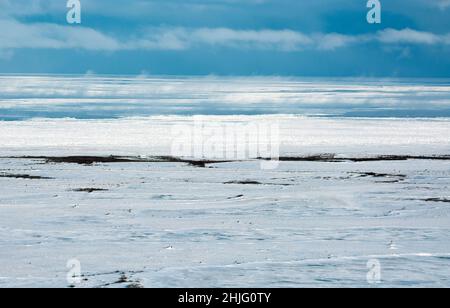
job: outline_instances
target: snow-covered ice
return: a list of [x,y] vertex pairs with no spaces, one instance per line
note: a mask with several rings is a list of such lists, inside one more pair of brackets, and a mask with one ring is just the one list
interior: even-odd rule
[[[195,78],[186,79],[35,77],[2,76],[0,84],[0,287],[69,287],[67,261],[76,259],[81,263],[82,282],[76,287],[305,287],[368,287],[369,261],[377,260],[380,265],[381,287],[450,287],[450,159],[450,121],[446,114],[450,106],[448,81],[425,82],[307,81],[275,79]],[[203,168],[184,162],[167,161],[149,162],[145,158],[172,155],[173,126],[194,127],[199,121],[225,127],[231,124],[278,124],[280,129],[280,156],[289,157],[333,153],[339,158],[355,158],[394,155],[413,156],[418,159],[359,161],[343,160],[329,161],[282,160],[276,169],[264,170],[255,158],[208,164]],[[123,155],[143,158],[142,162],[124,162],[84,164],[54,162],[36,156],[69,156],[74,155]]]
[[[265,126],[276,123],[279,127],[280,155],[305,155],[321,153],[329,153],[346,154],[359,156],[364,155],[398,154],[435,155],[450,153],[450,121],[445,119],[407,119],[313,118],[298,116],[274,115],[262,115],[258,116],[158,116],[142,118],[102,119],[81,120],[77,119],[37,119],[25,121],[0,121],[0,156],[32,155],[149,155],[171,155],[173,143],[178,133],[175,129],[179,124],[194,132],[199,123],[208,125],[212,124],[223,128],[234,124],[244,128],[248,125]],[[222,143],[220,133],[214,142]],[[209,153],[202,153],[207,157]],[[241,140],[235,142],[247,142]]]
[[[139,163],[82,165],[72,164],[45,164],[42,160],[20,159],[0,159],[0,171],[9,174],[28,174],[52,179],[28,179],[0,178],[2,193],[0,200],[1,259],[0,286],[31,286],[60,287],[68,286],[66,262],[74,258],[80,261],[85,279],[79,287],[126,286],[135,283],[147,287],[236,287],[367,286],[367,261],[377,259],[381,262],[382,286],[404,287],[409,286],[449,286],[450,234],[449,199],[450,162],[436,161],[372,162],[359,163],[283,162],[277,170],[263,171],[256,162],[214,164],[207,168],[198,168],[179,163]],[[89,193],[76,190],[87,188],[104,189]],[[254,181],[261,184],[224,184],[234,182]],[[123,272],[128,278],[126,282],[117,284]]]

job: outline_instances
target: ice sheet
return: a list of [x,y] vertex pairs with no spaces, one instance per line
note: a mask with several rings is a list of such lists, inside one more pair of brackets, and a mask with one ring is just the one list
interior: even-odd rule
[[[75,287],[304,287],[370,287],[368,261],[380,263],[381,287],[450,287],[450,220],[449,213],[450,161],[444,156],[450,154],[450,88],[447,80],[372,81],[368,80],[309,80],[278,78],[159,78],[44,76],[0,76],[0,287],[64,287],[74,285],[67,278],[67,261],[75,259],[81,263],[82,282]],[[112,155],[148,157],[174,155],[173,144],[180,141],[180,130],[195,133],[200,124],[220,129],[279,126],[279,156],[292,158],[328,153],[340,158],[406,154],[410,159],[367,161],[344,160],[328,161],[282,161],[276,169],[265,170],[255,156],[202,166],[176,161],[80,164],[52,162],[35,156]],[[207,139],[214,144],[224,144],[224,134]],[[236,138],[237,144],[251,144],[255,139]],[[210,152],[202,151],[196,159],[210,158]],[[439,159],[412,159],[420,156],[443,157]],[[189,145],[192,141],[183,137],[180,142]]]
[[[223,129],[229,125],[244,130],[250,125],[261,127],[277,124],[279,128],[280,155],[293,155],[327,153],[362,155],[399,154],[450,154],[450,121],[443,119],[330,119],[275,115],[264,116],[197,116],[191,117],[161,116],[145,118],[98,120],[54,119],[38,119],[26,121],[0,121],[0,155],[73,155],[77,154],[130,155],[172,155],[172,144],[178,139],[177,127],[182,126],[193,131],[201,124],[209,125],[213,124]],[[213,141],[220,144],[224,142],[219,134]],[[239,139],[235,142],[249,143]]]
[[272,114],[319,115],[331,117],[395,117],[400,118],[423,117],[433,118],[450,117],[450,80],[406,80],[386,79],[382,80],[360,79],[314,79],[263,77],[244,78],[232,77],[198,77],[162,78],[141,76],[137,78],[128,77],[70,76],[0,76],[0,120],[21,120],[39,117],[52,118],[97,119],[163,115],[263,115]]
[[[197,168],[181,163],[158,163],[98,164],[90,166],[71,164],[47,164],[42,160],[16,159],[0,159],[0,172],[11,174],[26,174],[51,178],[38,180],[1,178],[0,214],[0,286],[68,287],[66,261],[74,258],[80,261],[84,281],[76,287],[125,287],[136,284],[147,287],[265,287],[333,286],[370,287],[366,280],[368,260],[377,259],[381,265],[381,287],[431,286],[450,286],[449,259],[450,213],[448,204],[450,179],[450,162],[434,161],[374,162],[357,163],[283,162],[277,170],[263,171],[256,162],[214,164],[206,168]],[[226,184],[234,181],[253,181],[261,184]],[[105,191],[79,192],[80,188],[97,188]],[[122,275],[128,278],[120,283]]]

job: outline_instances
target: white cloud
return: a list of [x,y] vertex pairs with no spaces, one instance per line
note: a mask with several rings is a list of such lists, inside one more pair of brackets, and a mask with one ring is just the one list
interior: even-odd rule
[[121,48],[119,42],[113,38],[103,34],[90,28],[62,26],[54,24],[46,24],[42,23],[34,24],[25,24],[12,20],[0,20],[0,29],[3,29],[0,33],[0,49],[16,49],[25,48],[48,49],[65,49],[74,48],[90,50],[117,50]]
[[442,37],[438,35],[432,33],[426,32],[422,32],[410,29],[397,30],[393,29],[386,29],[378,33],[378,40],[383,43],[393,44],[399,44],[403,43],[408,44],[417,44],[434,45],[445,41],[443,35]]
[[184,50],[196,48],[214,47],[257,50],[296,51],[307,49],[314,50],[331,50],[368,42],[378,42],[385,45],[446,45],[450,44],[450,34],[441,35],[427,32],[422,32],[410,29],[386,29],[375,34],[355,35],[345,35],[337,33],[320,34],[322,33],[307,34],[291,30],[240,30],[225,28],[152,28],[128,38],[119,38],[87,27],[51,24],[47,23],[22,23],[13,19],[0,19],[0,50],[4,56],[8,51],[16,49],[79,49],[95,51],[144,50]]
[[343,47],[347,46],[347,45],[359,42],[366,40],[365,37],[361,36],[354,36],[344,35],[336,33],[330,33],[332,34],[328,34],[320,35],[316,36],[317,47],[320,49],[325,50],[332,50]]
[[204,28],[196,29],[176,28],[172,29],[148,29],[146,39],[134,44],[137,47],[147,47],[161,49],[185,49],[201,45],[205,45],[235,48],[264,49],[291,51],[313,44],[313,40],[306,35],[301,33],[289,30],[281,30],[277,31],[273,30],[236,30],[225,28]]
[[271,30],[251,31],[245,30],[241,31],[223,28],[217,29],[205,29],[207,28],[193,31],[192,36],[196,42],[214,45],[234,47],[245,46],[252,48],[263,49],[278,49],[288,51],[296,50],[302,47],[313,44],[313,40],[306,35],[301,33],[289,30],[283,30],[277,31]]

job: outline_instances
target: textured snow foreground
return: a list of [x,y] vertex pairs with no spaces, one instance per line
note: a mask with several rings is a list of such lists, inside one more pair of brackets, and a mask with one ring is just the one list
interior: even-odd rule
[[[82,282],[77,287],[332,287],[368,287],[368,261],[380,263],[381,287],[450,287],[450,162],[447,158],[383,161],[283,161],[275,170],[261,170],[261,161],[255,160],[208,164],[203,168],[184,162],[119,162],[84,164],[50,161],[44,158],[19,158],[28,155],[160,155],[170,155],[170,125],[188,118],[159,117],[143,119],[103,120],[37,120],[21,122],[0,122],[1,155],[0,162],[0,287],[69,287],[67,261],[76,259],[81,263]],[[450,122],[445,120],[389,120],[315,119],[279,116],[269,117],[210,118],[209,121],[280,121],[281,155],[289,156],[334,153],[341,157],[364,157],[376,155],[445,155],[450,153]]]

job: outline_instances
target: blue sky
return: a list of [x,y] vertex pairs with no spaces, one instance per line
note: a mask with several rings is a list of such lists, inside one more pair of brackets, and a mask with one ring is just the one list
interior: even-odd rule
[[68,25],[66,21],[66,0],[0,0],[0,73],[84,74],[88,72],[100,74],[215,75],[252,75],[386,77],[450,77],[450,0],[382,0],[382,25],[369,25],[366,20],[366,0],[319,0],[311,1],[287,0],[82,0],[82,25]]

